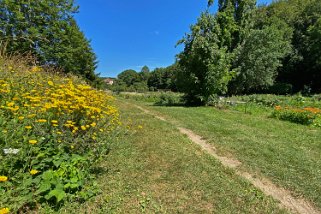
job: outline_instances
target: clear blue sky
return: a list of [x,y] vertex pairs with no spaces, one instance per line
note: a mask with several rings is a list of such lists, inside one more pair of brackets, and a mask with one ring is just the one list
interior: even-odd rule
[[[91,41],[92,46],[98,58],[99,63],[96,72],[101,74],[104,77],[115,77],[124,70],[129,69],[140,71],[142,66],[147,65],[151,70],[157,67],[164,67],[172,64],[175,60],[175,55],[181,51],[182,47],[175,48],[176,42],[182,38],[186,32],[189,32],[189,26],[195,22],[202,11],[206,9],[207,4],[207,0],[75,0],[80,7],[79,12],[75,17],[82,30]],[[258,3],[268,3],[272,0],[259,0]]]

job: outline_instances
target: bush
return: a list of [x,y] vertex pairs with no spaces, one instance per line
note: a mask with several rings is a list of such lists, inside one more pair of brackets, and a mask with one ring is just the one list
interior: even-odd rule
[[242,101],[254,103],[265,106],[270,107],[274,107],[276,105],[280,104],[280,102],[281,102],[279,97],[272,95],[259,95],[253,94],[255,95],[244,96],[242,97]]
[[96,164],[108,151],[108,144],[112,139],[118,124],[118,110],[111,103],[113,98],[105,93],[93,89],[74,77],[61,76],[48,73],[39,67],[29,67],[7,59],[0,59],[0,144],[2,149],[0,153],[0,208],[10,208],[11,211],[23,213],[44,203],[58,208],[65,200],[85,200],[97,193],[97,188],[94,187],[92,171]]
[[181,104],[181,97],[174,93],[162,93],[159,98],[159,100],[154,104],[158,105],[169,106],[177,105]]

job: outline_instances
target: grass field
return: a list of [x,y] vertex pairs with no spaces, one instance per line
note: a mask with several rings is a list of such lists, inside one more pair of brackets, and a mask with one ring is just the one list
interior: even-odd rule
[[119,100],[118,105],[125,120],[132,118],[131,129],[137,129],[136,133],[129,134],[112,146],[108,160],[101,165],[104,170],[97,181],[103,190],[102,194],[77,208],[77,203],[60,212],[71,213],[80,210],[90,213],[287,213],[280,209],[272,198],[268,197],[230,170],[225,168],[216,160],[204,152],[183,135],[172,125],[154,118],[146,114],[127,103]]
[[264,112],[264,107],[259,110],[251,109],[255,114],[246,114],[240,107],[238,111],[231,109],[220,110],[212,107],[167,107],[155,106],[145,103],[138,103],[170,120],[176,121],[176,124],[192,130],[203,137],[217,148],[218,152],[226,156],[234,156],[244,164],[241,166],[254,173],[261,174],[269,178],[275,183],[291,191],[298,197],[304,197],[311,201],[321,209],[321,199],[320,195],[321,189],[321,161],[320,157],[321,149],[321,129],[278,120],[268,117],[269,112]]

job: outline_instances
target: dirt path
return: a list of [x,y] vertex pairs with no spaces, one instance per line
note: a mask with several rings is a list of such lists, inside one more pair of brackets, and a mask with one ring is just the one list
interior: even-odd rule
[[234,169],[237,174],[248,181],[267,195],[268,195],[280,202],[280,206],[294,213],[307,214],[321,214],[321,212],[316,208],[308,201],[304,199],[300,198],[296,198],[291,195],[291,192],[281,187],[276,186],[273,182],[266,178],[258,178],[248,172],[237,169],[242,163],[239,161],[230,157],[221,156],[216,153],[216,149],[212,145],[207,143],[203,138],[195,133],[191,130],[177,126],[175,122],[167,120],[163,117],[156,114],[140,106],[136,105],[134,106],[139,109],[145,113],[153,116],[158,119],[172,124],[176,126],[179,131],[184,134],[193,142],[197,144],[205,151],[221,162],[221,164],[226,167]]

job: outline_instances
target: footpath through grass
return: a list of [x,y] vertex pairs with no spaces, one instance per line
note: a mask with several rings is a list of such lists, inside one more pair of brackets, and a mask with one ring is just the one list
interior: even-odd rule
[[126,103],[119,101],[119,107],[123,118],[127,121],[132,118],[132,128],[137,129],[137,133],[126,136],[124,140],[112,146],[108,159],[101,166],[109,171],[102,172],[98,183],[103,187],[103,193],[92,201],[83,205],[79,208],[72,207],[64,211],[69,213],[79,209],[93,213],[226,213],[286,213],[279,209],[275,201],[258,190],[237,175],[231,170],[225,168],[215,159],[201,150],[198,146],[189,141],[187,137],[179,133],[177,129],[168,123],[156,119],[148,115]]
[[281,186],[292,191],[298,196],[302,196],[313,202],[321,209],[321,161],[320,157],[321,151],[321,128],[313,128],[288,122],[280,121],[263,115],[249,115],[244,113],[231,110],[221,110],[211,107],[195,107],[191,108],[183,107],[165,107],[149,106],[148,109],[161,114],[171,120],[177,121],[177,124],[192,130],[203,137],[217,148],[219,153],[226,156],[232,155],[242,162],[242,166],[255,173],[262,174]]

